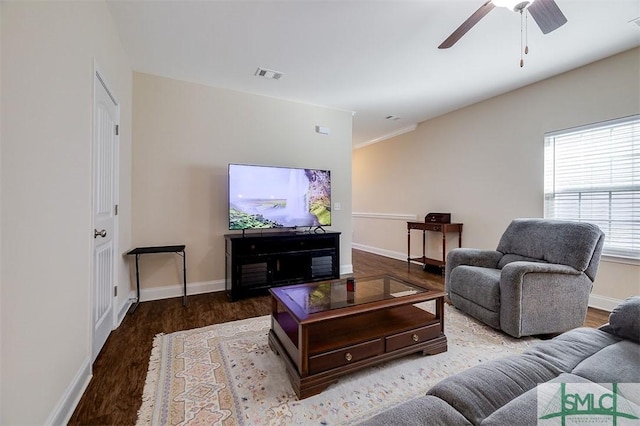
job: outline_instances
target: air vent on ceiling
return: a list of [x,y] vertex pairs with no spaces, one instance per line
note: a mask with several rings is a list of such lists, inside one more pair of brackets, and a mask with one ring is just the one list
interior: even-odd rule
[[638,26],[639,28],[640,26],[640,17],[633,19],[630,21],[629,22],[630,24],[634,24]]
[[269,79],[273,79],[277,80],[281,78],[284,74],[281,72],[276,71],[258,67],[254,75],[262,77]]
[[394,121],[399,120],[400,118],[399,116],[391,115],[390,115],[385,118],[392,121]]

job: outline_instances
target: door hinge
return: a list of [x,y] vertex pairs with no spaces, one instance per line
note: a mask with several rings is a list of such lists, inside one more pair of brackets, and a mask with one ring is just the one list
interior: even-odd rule
[[114,297],[117,297],[118,293],[118,288],[116,285],[114,288]]
[[119,212],[119,206],[117,203],[114,207],[114,215],[116,215],[117,216]]
[[119,135],[119,125],[116,124],[115,127],[115,135]]

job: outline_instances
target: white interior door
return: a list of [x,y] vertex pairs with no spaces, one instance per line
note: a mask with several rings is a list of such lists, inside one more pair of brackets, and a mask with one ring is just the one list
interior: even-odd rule
[[92,352],[92,362],[96,359],[113,328],[113,313],[115,280],[114,275],[116,214],[115,210],[117,177],[116,170],[118,133],[117,127],[119,116],[117,104],[111,96],[100,75],[96,73],[94,77],[93,160],[93,219],[94,227],[92,231],[93,245],[92,321],[93,325]]

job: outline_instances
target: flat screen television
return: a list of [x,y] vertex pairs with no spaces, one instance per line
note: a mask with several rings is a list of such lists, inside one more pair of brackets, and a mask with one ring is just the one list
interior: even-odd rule
[[331,176],[329,170],[311,169],[239,164],[228,164],[229,230],[238,230],[278,228],[319,227],[331,225]]

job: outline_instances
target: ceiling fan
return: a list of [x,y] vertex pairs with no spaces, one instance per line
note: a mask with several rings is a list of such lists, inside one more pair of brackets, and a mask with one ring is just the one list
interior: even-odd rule
[[496,6],[506,7],[522,14],[526,10],[532,16],[544,34],[548,34],[566,23],[567,19],[559,8],[554,0],[533,0],[529,1],[515,0],[488,0],[453,32],[438,48],[441,49],[446,49],[452,46],[465,34]]

